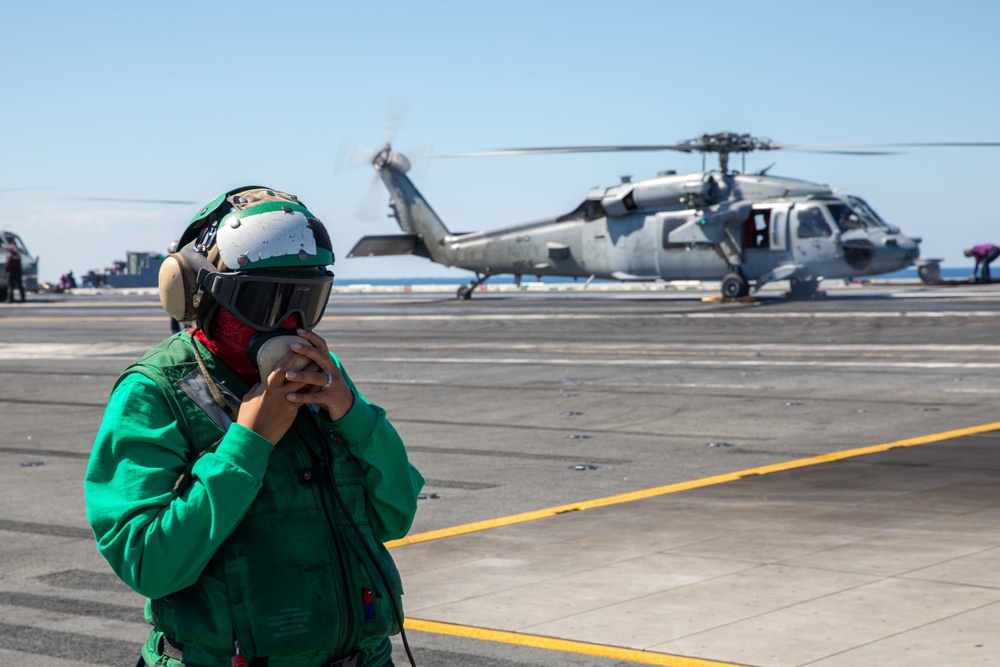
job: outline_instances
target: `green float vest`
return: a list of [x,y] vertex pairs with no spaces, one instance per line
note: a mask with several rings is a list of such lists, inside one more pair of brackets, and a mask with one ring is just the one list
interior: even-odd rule
[[[373,537],[367,514],[362,472],[357,461],[331,429],[331,423],[303,407],[292,427],[271,452],[262,487],[243,519],[214,556],[193,586],[147,603],[147,620],[171,639],[184,645],[185,662],[227,665],[237,639],[244,656],[340,656],[359,649],[365,654],[364,665],[382,665],[390,656],[389,636],[399,632],[389,590],[378,569],[387,577],[401,613],[402,583],[387,549]],[[191,445],[191,461],[221,439],[230,421],[211,398],[192,349],[193,339],[185,332],[167,339],[123,373],[139,372],[157,384]],[[244,395],[249,387],[198,343],[207,371],[231,400]],[[358,530],[353,527],[334,497],[323,466],[314,459],[315,452],[331,458],[336,487]],[[385,413],[374,405],[380,419]],[[177,496],[183,501],[184,489]]]

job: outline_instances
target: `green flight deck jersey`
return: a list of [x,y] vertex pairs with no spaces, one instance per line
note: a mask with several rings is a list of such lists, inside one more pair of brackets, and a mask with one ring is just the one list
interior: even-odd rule
[[[268,667],[319,667],[333,659],[360,651],[362,667],[380,667],[390,660],[389,635],[399,632],[402,584],[384,542],[404,537],[412,522],[423,477],[409,464],[403,443],[381,409],[367,401],[343,372],[356,400],[342,420],[331,422],[325,412],[303,405],[292,427],[276,445],[236,423],[213,397],[195,356],[194,344],[220,391],[235,405],[250,387],[186,331],[166,339],[123,373],[114,387],[90,459],[85,482],[87,513],[99,550],[124,583],[148,598],[145,615],[153,630],[141,653],[148,664],[160,667],[211,667],[228,664],[237,642],[243,656],[267,659]],[[182,649],[182,660],[162,655],[163,637]]]

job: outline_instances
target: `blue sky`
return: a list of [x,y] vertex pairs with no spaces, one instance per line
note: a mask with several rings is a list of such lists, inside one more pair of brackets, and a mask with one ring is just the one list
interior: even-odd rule
[[[406,100],[407,113],[393,141],[398,150],[465,152],[510,146],[670,143],[721,130],[749,133],[786,143],[1000,141],[999,3],[986,0],[949,2],[621,2],[510,0],[500,3],[438,2],[62,2],[4,3],[0,10],[5,36],[0,46],[3,93],[0,102],[0,188],[48,188],[0,193],[0,227],[18,232],[41,261],[40,279],[106,266],[129,250],[164,250],[202,203],[235,186],[258,182],[298,194],[332,232],[340,279],[464,275],[418,258],[343,259],[363,234],[399,232],[391,219],[364,222],[353,216],[372,180],[370,168],[334,172],[337,151],[346,140],[377,148],[392,100]],[[1000,242],[997,209],[993,202],[1000,149],[914,149],[900,156],[864,157],[779,153],[751,155],[748,170],[777,163],[771,173],[830,184],[866,198],[888,221],[923,239],[923,256],[943,258],[946,266],[963,266],[962,248],[984,241]],[[699,171],[700,157],[672,153],[436,159],[416,184],[452,231],[474,231],[561,214],[574,208],[592,186],[615,184],[624,173],[647,178],[660,170]],[[200,204],[181,206],[96,203],[47,198],[81,196],[194,200]]]

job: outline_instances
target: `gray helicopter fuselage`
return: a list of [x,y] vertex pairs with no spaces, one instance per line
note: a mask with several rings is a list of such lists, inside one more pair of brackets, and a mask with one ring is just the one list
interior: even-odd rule
[[637,280],[719,280],[735,271],[757,287],[772,280],[816,281],[821,278],[846,278],[890,272],[912,265],[919,256],[919,239],[908,238],[882,220],[862,199],[835,194],[828,186],[761,174],[704,172],[682,175],[667,172],[653,179],[594,189],[576,210],[556,218],[480,232],[454,235],[445,227],[405,174],[405,157],[386,151],[381,167],[376,157],[376,167],[390,193],[393,213],[406,237],[364,237],[349,256],[415,253],[441,264],[488,275],[503,274]]
[[31,255],[20,237],[14,232],[7,230],[1,230],[0,235],[0,281],[0,294],[6,294],[8,283],[8,276],[1,270],[8,257],[8,248],[11,243],[16,247],[21,258],[22,270],[22,279],[25,289],[29,291],[38,291],[37,275],[38,267],[38,258]]

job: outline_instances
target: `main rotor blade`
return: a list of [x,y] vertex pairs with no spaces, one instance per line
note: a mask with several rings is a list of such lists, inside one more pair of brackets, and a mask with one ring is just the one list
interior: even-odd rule
[[794,148],[779,146],[768,150],[786,150],[794,152],[798,152],[820,154],[860,155],[896,155],[901,154],[901,151],[884,151],[862,150],[848,150],[826,149],[816,149]]
[[728,148],[725,144],[713,145],[695,140],[689,143],[658,145],[607,145],[589,146],[523,147],[464,153],[438,154],[433,158],[453,158],[553,154],[660,151],[670,150],[688,153],[701,152],[727,153],[731,154],[749,152],[757,150],[783,150],[805,152],[855,155],[887,155],[898,154],[897,151],[874,150],[888,148],[951,147],[1000,147],[1000,142],[901,142],[842,144],[781,144],[768,141],[741,150],[737,147]]
[[774,144],[774,148],[788,150],[800,150],[829,149],[838,150],[844,148],[910,148],[933,147],[1000,147],[1000,142],[886,142],[882,143],[857,143],[835,144]]
[[75,196],[57,196],[44,198],[51,199],[103,202],[132,203],[156,204],[175,205],[195,205],[199,202],[183,200],[155,199],[122,198],[100,197]]
[[674,150],[692,153],[693,147],[679,144],[673,145],[619,145],[597,146],[553,147],[499,149],[488,151],[433,155],[434,158],[488,157],[496,156],[542,154],[559,154],[597,152],[630,152]]
[[30,191],[47,190],[51,190],[51,187],[43,186],[24,186],[20,187],[0,188],[0,192],[13,192]]
[[[16,194],[8,197],[12,199],[25,199],[75,201],[85,201],[119,203],[156,204],[161,205],[181,205],[190,206],[197,205],[199,202],[184,200],[159,199],[125,198],[80,196],[42,195],[26,195]],[[13,188],[5,191],[18,190],[29,190],[50,189],[52,188]]]

